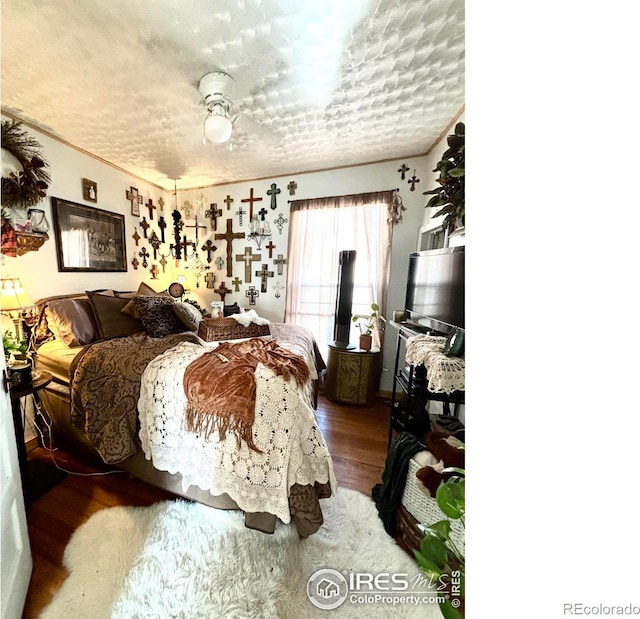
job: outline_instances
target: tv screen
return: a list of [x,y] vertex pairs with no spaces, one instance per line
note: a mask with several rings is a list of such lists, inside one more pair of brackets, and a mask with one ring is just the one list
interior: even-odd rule
[[435,319],[457,327],[464,328],[465,322],[465,257],[464,246],[411,253],[410,258],[407,289],[405,308],[419,315]]

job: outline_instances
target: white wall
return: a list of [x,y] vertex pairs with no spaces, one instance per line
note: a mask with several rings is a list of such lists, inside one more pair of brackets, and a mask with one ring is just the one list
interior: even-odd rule
[[[32,299],[99,288],[135,290],[142,280],[160,291],[181,275],[185,276],[188,296],[208,308],[211,301],[220,299],[211,289],[207,288],[201,276],[199,289],[194,274],[181,262],[177,267],[171,260],[157,281],[152,280],[149,270],[133,269],[131,261],[144,244],[150,252],[150,246],[141,239],[137,248],[132,237],[135,227],[142,236],[138,218],[131,215],[131,206],[125,195],[130,186],[136,187],[145,199],[151,198],[156,205],[160,197],[165,198],[164,215],[169,226],[165,231],[167,244],[161,250],[165,255],[172,240],[171,215],[174,205],[174,194],[144,182],[34,130],[26,128],[43,145],[43,156],[49,161],[52,180],[47,197],[40,205],[53,225],[49,198],[53,196],[125,215],[125,231],[128,269],[126,273],[62,273],[58,271],[55,241],[52,227],[49,240],[39,250],[17,258],[2,257],[2,276],[19,276]],[[263,205],[269,212],[267,216],[272,229],[273,259],[279,254],[287,255],[288,223],[280,234],[272,222],[279,213],[289,219],[288,200],[320,197],[399,188],[406,210],[402,221],[394,229],[390,284],[387,301],[388,313],[404,307],[408,255],[417,248],[418,231],[425,220],[426,197],[421,193],[431,186],[432,170],[442,151],[438,146],[429,157],[419,157],[321,172],[301,174],[201,189],[183,190],[178,186],[178,201],[181,206],[187,199],[193,206],[202,195],[205,205],[215,202],[224,213],[218,220],[218,232],[224,232],[227,218],[233,215],[233,230],[249,233],[249,217],[245,216],[242,228],[234,214],[253,186],[254,196],[264,198],[254,205],[257,212]],[[273,287],[276,281],[286,283],[286,265],[283,274],[269,279],[268,293],[259,293],[254,310],[273,321],[283,321],[286,293],[276,299]],[[265,262],[277,275],[277,270],[264,246],[258,252],[255,243],[244,238],[233,242],[233,274],[244,281],[244,263],[234,260],[249,245],[254,253],[262,253],[261,263],[254,263],[253,273]],[[385,340],[381,389],[389,391],[391,387],[395,345],[394,333],[390,330]],[[82,200],[82,178],[88,178],[98,184],[98,202],[94,204]],[[218,249],[213,257],[226,257],[226,241],[214,241],[213,232],[199,230],[199,246],[209,237]],[[225,302],[250,307],[245,295],[248,285],[244,282],[239,292],[227,295]],[[277,197],[277,211],[270,210],[270,198],[266,193],[273,182],[282,190]],[[231,278],[226,277],[226,266],[219,272],[212,261],[211,268],[216,275],[216,288],[222,280],[232,289]],[[404,162],[410,169],[405,180],[401,182],[398,170]],[[414,173],[420,180],[413,193],[407,181]],[[297,184],[296,196],[290,196],[286,186],[293,179]],[[228,212],[224,200],[228,193],[235,200]],[[260,280],[254,275],[251,284],[260,290]],[[199,225],[208,224],[201,213],[198,219]],[[149,213],[141,204],[139,217]],[[186,235],[193,240],[194,230],[189,229]],[[185,224],[194,225],[193,217]],[[200,251],[201,261],[206,255]]]

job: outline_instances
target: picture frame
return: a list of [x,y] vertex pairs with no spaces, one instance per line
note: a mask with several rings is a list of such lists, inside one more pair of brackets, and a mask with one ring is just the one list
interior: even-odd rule
[[82,180],[83,199],[90,202],[97,203],[97,183],[88,179],[84,178]]
[[51,197],[56,248],[59,272],[126,272],[127,268],[124,215],[119,214],[72,202],[61,198]]

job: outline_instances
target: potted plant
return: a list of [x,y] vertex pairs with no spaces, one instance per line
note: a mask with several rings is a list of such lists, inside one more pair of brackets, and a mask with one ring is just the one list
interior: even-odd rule
[[433,171],[439,174],[437,181],[439,186],[429,191],[423,192],[423,195],[432,195],[424,208],[440,207],[432,218],[444,216],[442,229],[450,234],[457,228],[465,225],[465,124],[461,122],[456,124],[454,134],[447,136],[448,148],[443,154],[441,159]]
[[460,520],[464,528],[465,516],[465,470],[454,467],[444,468],[443,473],[449,473],[453,476],[440,483],[436,493],[436,501],[441,511],[447,516],[446,520],[439,521],[431,525],[423,527],[424,537],[421,543],[420,551],[414,551],[419,566],[432,581],[441,583],[444,587],[445,597],[439,604],[444,619],[463,619],[465,615],[465,558],[451,538],[451,520]]
[[18,341],[9,329],[3,333],[3,346],[5,358],[7,362],[12,358],[16,360],[26,360],[28,357],[28,341],[26,340]]
[[379,318],[379,307],[375,302],[371,304],[371,313],[367,315],[355,315],[352,317],[352,321],[357,324],[360,331],[359,344],[359,348],[363,350],[370,350],[372,345],[372,335],[373,329],[377,326],[377,322]]

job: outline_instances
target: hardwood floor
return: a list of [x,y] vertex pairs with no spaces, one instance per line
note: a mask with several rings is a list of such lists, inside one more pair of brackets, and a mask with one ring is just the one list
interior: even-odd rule
[[[63,564],[64,550],[73,532],[93,514],[102,509],[119,505],[149,505],[159,501],[170,499],[175,496],[122,473],[92,476],[70,475],[28,506],[27,517],[33,564],[33,572],[22,619],[36,619],[67,577]],[[318,403],[317,418],[333,459],[335,472],[339,485],[359,491],[370,496],[372,487],[381,480],[386,455],[389,417],[389,403],[380,399],[371,407],[348,406],[330,402],[321,395]],[[105,472],[61,450],[55,453],[56,462],[64,468],[86,475]],[[38,449],[30,453],[30,458],[48,459],[48,452]]]

